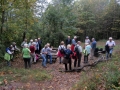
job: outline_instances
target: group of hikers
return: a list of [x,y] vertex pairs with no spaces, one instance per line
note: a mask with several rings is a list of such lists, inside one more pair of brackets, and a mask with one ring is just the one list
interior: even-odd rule
[[[73,39],[72,40],[70,36],[68,36],[64,44],[64,41],[61,41],[59,46],[58,48],[57,55],[60,65],[62,62],[65,66],[65,70],[68,70],[67,64],[69,64],[69,70],[72,70],[72,59],[74,59],[74,68],[76,67],[80,67],[81,65],[81,59],[83,55],[84,57],[84,62],[85,64],[88,63],[89,59],[93,60],[94,59],[94,55],[97,43],[94,37],[90,40],[88,36],[86,37],[84,46],[82,48],[81,43],[81,41],[77,40],[77,38],[75,35]],[[39,58],[40,56],[42,59],[42,65],[45,69],[47,66],[48,61],[51,65],[53,63],[52,60],[52,53],[53,47],[50,46],[50,43],[44,44],[46,45],[42,48],[41,46],[42,42],[40,38],[33,40],[32,38],[29,43],[27,43],[27,39],[24,40],[21,45],[22,49],[22,56],[24,60],[25,69],[31,67],[32,62],[33,63],[35,64]],[[11,61],[13,61],[15,54],[16,51],[20,51],[19,47],[18,49],[15,42],[13,42],[10,46],[6,48],[6,52],[4,58],[6,61],[7,59],[7,65],[10,66],[11,66]],[[107,59],[111,58],[113,49],[114,45],[115,47],[115,43],[112,38],[113,37],[109,37],[109,40],[106,42],[105,47],[106,55],[106,59]],[[90,57],[90,58],[87,57],[91,56]],[[48,60],[49,58],[49,62]]]

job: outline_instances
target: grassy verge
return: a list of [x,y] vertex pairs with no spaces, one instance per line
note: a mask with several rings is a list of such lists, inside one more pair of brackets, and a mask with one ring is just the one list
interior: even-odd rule
[[74,86],[72,90],[120,90],[120,59],[119,61],[120,56],[120,52],[119,51],[118,55],[114,56],[113,59],[103,63],[99,63],[96,67],[91,69],[90,71],[86,72],[82,72],[83,76],[82,74],[83,77],[80,77],[80,81],[75,85]]
[[5,68],[1,68],[0,71],[0,83],[1,85],[4,84],[5,81],[9,83],[10,82],[22,82],[37,81],[42,81],[47,79],[51,79],[51,76],[44,70],[39,70],[27,69],[21,68],[17,69],[19,68],[7,67],[3,67]]

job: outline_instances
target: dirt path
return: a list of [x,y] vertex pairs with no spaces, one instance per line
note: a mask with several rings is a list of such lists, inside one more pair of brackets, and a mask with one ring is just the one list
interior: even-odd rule
[[[56,61],[58,62],[51,64],[47,64],[47,68],[43,68],[41,65],[41,64],[40,60],[37,64],[33,64],[31,69],[41,69],[41,68],[46,70],[48,71],[51,76],[52,74],[52,78],[51,80],[47,80],[42,82],[37,83],[33,81],[33,82],[24,83],[16,82],[11,82],[7,88],[14,88],[12,89],[5,89],[8,90],[69,90],[78,82],[79,82],[80,79],[82,74],[80,73],[82,72],[77,73],[79,72],[59,72],[59,70],[64,70],[64,66],[63,64],[59,64],[59,60]],[[18,58],[17,62],[13,62],[13,67],[17,67],[20,68],[24,67],[23,62],[23,60],[19,59]],[[115,51],[117,51],[119,47],[120,41],[118,40],[116,41],[117,47]],[[105,46],[105,43],[104,42],[100,42],[100,44],[98,41],[98,45],[100,46],[104,44]],[[83,56],[82,58],[82,65],[83,63]],[[73,59],[72,62],[74,62]],[[88,61],[91,62],[93,61]],[[29,88],[28,86],[29,84]],[[73,65],[72,66],[73,68]],[[16,89],[17,88],[19,89]]]

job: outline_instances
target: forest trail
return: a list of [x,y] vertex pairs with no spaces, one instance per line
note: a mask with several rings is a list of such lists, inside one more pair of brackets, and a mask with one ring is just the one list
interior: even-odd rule
[[[32,69],[43,69],[47,71],[52,77],[52,79],[50,80],[43,81],[39,82],[31,81],[26,83],[16,82],[11,82],[8,86],[4,86],[8,88],[14,88],[12,89],[5,89],[8,90],[71,90],[74,85],[79,82],[79,81],[82,76],[82,72],[59,72],[60,70],[64,70],[64,64],[59,64],[59,60],[57,59],[56,63],[51,64],[47,64],[47,68],[43,68],[41,65],[41,60],[36,63],[38,64],[32,64],[31,70]],[[17,58],[15,62],[12,63],[13,66],[12,67],[22,68],[24,67],[24,63],[22,59],[21,58],[21,56],[19,56],[20,58]],[[120,50],[120,42],[118,39],[116,42],[117,45],[114,51],[114,52]],[[87,71],[88,76],[92,74],[89,72],[90,68],[91,67],[86,67],[88,68],[85,68],[86,73]],[[106,43],[102,42],[98,42],[98,45],[101,46],[102,44],[102,46]],[[94,60],[89,60],[89,63],[94,61],[98,59],[97,58]],[[73,65],[74,60],[72,60],[72,68],[74,68]],[[82,66],[83,64],[83,56],[82,58]],[[20,89],[21,88],[23,89]]]

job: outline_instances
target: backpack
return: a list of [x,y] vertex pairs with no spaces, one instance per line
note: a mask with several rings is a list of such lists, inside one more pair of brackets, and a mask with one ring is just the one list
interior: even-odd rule
[[87,50],[85,49],[84,48],[83,52],[86,57],[88,54]]
[[65,53],[64,48],[64,47],[59,46],[61,47],[60,52],[62,54],[64,54]]
[[71,51],[69,50],[65,50],[65,51],[64,55],[65,54],[64,58],[69,59],[70,57]]
[[78,55],[79,53],[78,46],[75,46],[74,53],[75,51]]

